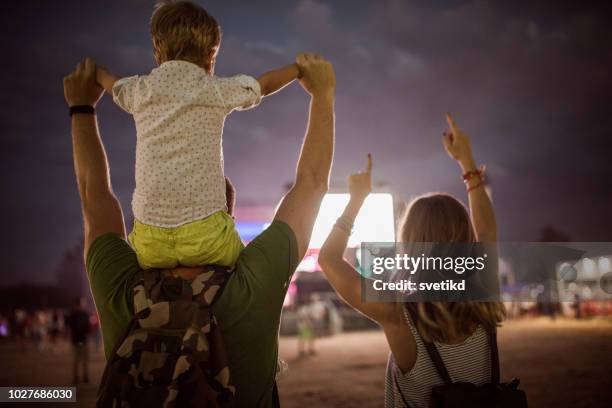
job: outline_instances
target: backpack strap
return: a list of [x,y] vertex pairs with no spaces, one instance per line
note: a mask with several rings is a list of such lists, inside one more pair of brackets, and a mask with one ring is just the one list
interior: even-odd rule
[[435,345],[431,342],[425,341],[422,336],[418,329],[416,322],[418,317],[413,305],[412,304],[405,306],[409,313],[413,323],[416,331],[421,337],[421,339],[430,358],[438,374],[445,384],[448,385],[452,384],[452,381],[445,365]]
[[111,363],[117,359],[117,352],[119,348],[137,325],[137,317],[133,316],[122,336],[116,342],[106,362],[101,381],[97,391],[96,400],[96,407],[100,408],[113,407],[115,402],[115,395],[116,391],[111,380],[113,374],[111,368],[112,368]]
[[394,383],[396,387],[396,389],[400,396],[405,407],[410,407],[410,405],[404,395],[401,389],[398,379],[397,380],[396,370],[393,370],[392,376],[393,376]]
[[496,328],[492,330],[488,330],[488,334],[490,347],[491,351],[490,355],[491,365],[491,375],[493,384],[499,384],[500,380],[500,368],[498,347],[497,340],[497,335]]

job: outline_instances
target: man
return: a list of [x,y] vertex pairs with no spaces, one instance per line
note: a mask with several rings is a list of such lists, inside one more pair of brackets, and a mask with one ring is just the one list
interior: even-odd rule
[[[282,200],[271,225],[248,245],[240,254],[235,270],[214,305],[213,309],[223,336],[233,381],[237,389],[237,405],[267,407],[275,405],[277,398],[274,380],[278,353],[278,332],[283,301],[292,273],[306,252],[313,226],[322,199],[327,190],[334,145],[334,102],[335,78],[332,65],[316,54],[300,55],[303,74],[300,84],[311,95],[309,123],[298,162],[294,186]],[[85,258],[91,288],[101,323],[107,357],[132,318],[131,288],[138,266],[135,254],[125,240],[125,229],[122,211],[112,189],[105,150],[98,131],[96,118],[91,109],[75,108],[71,119],[74,161],[77,182],[81,198],[85,232],[84,237]],[[75,71],[64,79],[65,98],[69,106],[95,106],[103,91],[95,82],[95,63],[88,59],[78,65]],[[201,269],[180,267],[172,271],[175,275],[187,279],[195,277]]]
[[84,304],[84,299],[78,298],[75,302],[72,309],[65,319],[66,326],[69,328],[70,332],[71,343],[73,348],[73,382],[75,385],[79,383],[79,364],[82,368],[82,373],[84,384],[89,384],[88,361],[89,357],[87,341],[90,330],[89,314],[85,311]]

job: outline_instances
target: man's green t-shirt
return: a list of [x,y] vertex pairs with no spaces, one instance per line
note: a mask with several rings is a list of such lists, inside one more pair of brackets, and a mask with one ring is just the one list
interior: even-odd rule
[[[273,388],[278,356],[278,338],[281,310],[290,279],[298,263],[296,238],[290,227],[284,222],[274,221],[268,228],[246,246],[237,260],[236,267],[214,305],[213,310],[222,333],[228,357],[232,380],[237,390],[237,406],[273,407]],[[105,352],[108,359],[115,345],[123,336],[133,315],[131,287],[135,276],[140,270],[135,253],[128,243],[118,235],[110,233],[97,238],[89,249],[86,262],[89,280],[101,324]]]

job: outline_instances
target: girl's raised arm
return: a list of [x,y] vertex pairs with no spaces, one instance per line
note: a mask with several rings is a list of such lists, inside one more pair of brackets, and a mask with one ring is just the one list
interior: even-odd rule
[[361,277],[352,265],[344,259],[343,255],[346,248],[353,224],[364,202],[371,190],[371,177],[372,159],[368,154],[368,164],[365,171],[351,175],[348,180],[350,200],[342,215],[337,221],[321,249],[319,256],[319,263],[330,283],[341,297],[351,306],[378,323],[383,324],[394,317],[394,304],[382,302],[363,302],[361,295]]
[[470,216],[479,242],[497,242],[497,228],[496,219],[492,203],[484,187],[484,182],[483,169],[476,166],[473,156],[468,136],[460,130],[451,115],[447,112],[446,117],[449,128],[449,132],[444,132],[443,139],[444,146],[450,157],[457,161],[463,173],[463,178],[468,192]]

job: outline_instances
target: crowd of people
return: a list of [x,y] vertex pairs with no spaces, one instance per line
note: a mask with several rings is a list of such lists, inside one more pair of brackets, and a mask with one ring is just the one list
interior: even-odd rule
[[101,337],[100,326],[97,314],[87,310],[83,299],[77,299],[70,308],[50,308],[31,310],[16,308],[10,313],[0,316],[0,337],[3,341],[14,342],[19,350],[23,352],[34,350],[41,353],[49,352],[60,355],[72,352],[73,358],[73,384],[77,384],[82,381],[87,384],[90,380],[88,365],[90,349],[99,350],[101,345]]
[[[22,308],[16,308],[11,312],[0,315],[0,338],[7,340],[15,340],[25,347],[29,344],[39,351],[50,351],[57,352],[62,343],[69,340],[71,331],[68,318],[71,312],[71,309],[57,308],[58,309],[49,308],[30,310]],[[88,333],[92,341],[92,346],[96,348],[100,347],[99,323],[96,312],[87,312],[89,325]]]

